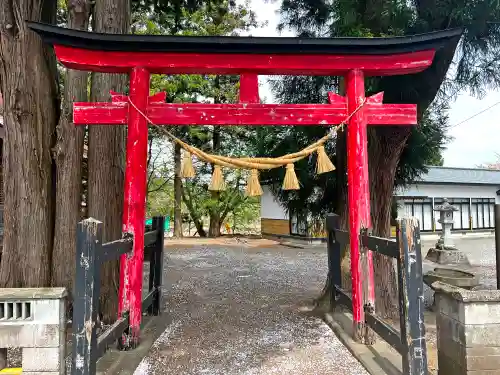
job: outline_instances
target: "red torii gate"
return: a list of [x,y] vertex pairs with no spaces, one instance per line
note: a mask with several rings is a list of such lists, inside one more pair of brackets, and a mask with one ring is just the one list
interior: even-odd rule
[[[451,30],[409,37],[389,38],[343,38],[321,39],[232,37],[188,37],[99,34],[70,30],[42,24],[29,23],[30,28],[40,34],[47,43],[53,44],[58,60],[68,68],[108,73],[126,73],[130,75],[130,97],[112,93],[112,103],[74,103],[74,124],[79,125],[128,125],[123,231],[135,235],[132,257],[122,256],[120,277],[119,314],[129,311],[132,340],[137,342],[140,335],[146,181],[148,124],[141,110],[154,124],[185,125],[281,125],[330,126],[338,124],[352,114],[347,127],[349,222],[351,258],[353,317],[356,332],[364,324],[363,299],[359,260],[359,231],[371,227],[368,178],[367,125],[414,125],[417,121],[416,104],[382,104],[383,92],[365,99],[364,76],[400,75],[420,72],[431,66],[436,50],[460,36],[461,30]],[[240,104],[165,104],[165,93],[149,96],[150,77],[152,73],[169,74],[240,74]],[[345,77],[346,97],[329,92],[329,104],[259,104],[257,75],[337,75]],[[365,303],[374,304],[373,269],[370,265],[369,290]]]

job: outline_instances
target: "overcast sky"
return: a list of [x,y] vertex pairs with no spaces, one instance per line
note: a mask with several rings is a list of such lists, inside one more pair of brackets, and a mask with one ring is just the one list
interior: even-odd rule
[[[444,157],[445,166],[456,167],[475,167],[479,164],[496,161],[496,153],[500,153],[500,92],[490,92],[481,99],[477,99],[466,94],[461,95],[451,106],[449,116],[451,128],[448,133],[453,139],[447,145]],[[275,28],[279,20],[277,10],[280,2],[268,3],[264,0],[250,0],[251,7],[256,13],[260,22],[267,21],[268,25],[250,33],[255,36],[280,36]],[[265,82],[267,77],[259,77],[262,84],[260,91],[261,98],[266,96],[268,103],[272,97]],[[453,126],[495,104],[499,104],[471,119],[457,126]],[[284,32],[281,36],[294,36],[289,32]]]

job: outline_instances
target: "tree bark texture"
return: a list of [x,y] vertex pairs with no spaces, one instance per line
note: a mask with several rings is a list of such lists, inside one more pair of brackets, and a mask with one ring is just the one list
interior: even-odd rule
[[[337,133],[336,148],[336,158],[337,172],[336,177],[337,181],[336,190],[338,212],[336,212],[340,217],[340,229],[347,231],[349,230],[349,223],[348,216],[349,212],[348,207],[348,189],[347,166],[347,132],[346,127]],[[344,290],[351,291],[352,285],[350,267],[350,246],[346,245],[341,250],[341,260],[342,282],[342,286]],[[345,80],[343,77],[339,81],[339,94],[344,96],[346,95]]]
[[[343,172],[337,172],[336,178],[338,179],[336,196],[338,200],[337,207],[339,207],[337,213],[340,217],[340,226],[341,230],[349,231],[349,222],[348,217],[349,213],[348,208],[347,170],[347,133],[345,129],[337,133],[336,150],[336,159],[337,171],[345,171]],[[352,285],[350,267],[350,246],[346,245],[341,250],[342,288],[350,292]]]
[[174,149],[174,168],[175,172],[174,181],[174,237],[183,237],[182,220],[182,180],[180,175],[181,169],[181,146],[175,142]]
[[190,192],[188,187],[181,189],[182,198],[189,212],[198,233],[200,237],[208,237],[203,227],[203,222],[197,210],[194,206],[192,198],[192,194]]
[[[56,204],[52,274],[52,286],[63,286],[72,292],[75,269],[76,239],[76,224],[81,218],[82,186],[82,168],[84,133],[84,128],[75,126],[72,121],[72,109],[74,101],[88,101],[88,72],[67,69],[61,115],[56,129],[57,139],[53,154],[56,164]],[[87,30],[91,5],[89,0],[69,0],[67,5],[68,9],[68,18],[67,27],[72,29]]]
[[[107,242],[121,238],[122,228],[123,196],[125,161],[125,146],[126,128],[121,126],[89,126],[88,182],[88,215],[103,222],[103,241]],[[95,3],[94,14],[95,31],[106,33],[127,33],[129,28],[129,21],[130,5],[129,0],[100,0]],[[103,267],[100,305],[104,321],[111,321],[116,319],[118,305],[119,261],[109,261]],[[92,77],[91,88],[91,100],[107,102],[111,100],[109,91],[125,92],[127,77],[123,75],[94,73]]]
[[[387,127],[369,128],[369,150],[370,201],[372,216],[373,234],[380,237],[388,238],[390,234],[390,228],[391,210],[395,176],[400,157],[410,133],[410,128],[394,127]],[[393,259],[374,252],[373,260],[375,275],[376,310],[379,315],[389,318],[398,318],[398,303],[397,276],[394,265]]]
[[51,48],[44,44],[38,36],[27,28],[25,20],[51,23],[55,22],[56,0],[1,0],[0,5],[0,80],[4,103],[4,123],[6,130],[3,156],[5,201],[4,212],[4,245],[0,273],[0,287],[40,287],[50,285],[53,241],[55,188],[54,168],[51,152],[54,142],[55,130],[59,115],[59,98],[55,57]]

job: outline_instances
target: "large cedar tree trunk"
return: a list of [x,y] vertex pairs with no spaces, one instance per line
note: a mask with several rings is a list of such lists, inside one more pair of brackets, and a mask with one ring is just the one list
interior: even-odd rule
[[[409,129],[405,130],[400,127],[379,127],[369,129],[369,170],[372,226],[373,234],[380,237],[390,237],[390,224],[391,202],[393,194],[395,173],[400,157],[410,133]],[[374,254],[374,259],[376,302],[376,310],[379,315],[390,318],[397,318],[398,312],[397,280],[394,265],[392,259],[378,254]],[[338,203],[341,229],[348,230],[348,207],[346,155],[346,132],[340,132],[336,144],[337,152],[336,156],[338,185],[337,189]],[[351,289],[349,245],[342,249],[341,257],[342,261],[342,287],[347,290]],[[317,302],[319,306],[326,307],[330,305],[330,284],[328,280]]]
[[[122,228],[123,195],[125,160],[125,142],[126,128],[121,126],[89,126],[88,183],[88,215],[104,223],[103,238],[105,242],[121,238]],[[94,14],[94,31],[108,33],[128,33],[129,23],[130,4],[128,0],[100,0],[95,3]],[[102,271],[101,308],[104,321],[110,321],[116,318],[118,302],[119,271],[119,261],[112,261],[105,264]],[[110,102],[110,90],[118,92],[125,92],[127,77],[123,75],[94,73],[92,77],[91,90],[91,101]]]
[[[57,128],[57,139],[53,153],[56,164],[56,208],[52,273],[52,285],[65,287],[72,292],[75,269],[76,239],[76,224],[81,218],[82,184],[82,170],[84,127],[75,127],[72,121],[72,112],[73,101],[88,101],[87,85],[88,72],[67,69],[64,90],[64,94],[61,114]],[[68,18],[67,27],[73,29],[88,30],[89,14],[91,5],[89,0],[69,0],[67,5],[68,11]]]
[[[391,209],[394,186],[394,179],[400,157],[410,133],[410,129],[403,127],[378,127],[369,129],[369,154],[370,196],[372,217],[373,234],[380,237],[388,238],[390,234],[390,227]],[[376,310],[379,315],[389,318],[398,318],[398,310],[397,277],[393,260],[388,257],[375,253],[374,257]]]
[[181,146],[175,142],[174,149],[174,169],[175,173],[174,180],[174,237],[183,237],[182,222],[182,184],[182,180],[180,175],[181,169]]
[[3,158],[5,199],[4,214],[4,244],[0,272],[0,287],[40,287],[50,285],[53,241],[55,188],[54,168],[51,152],[54,142],[55,130],[59,115],[59,98],[55,57],[50,47],[44,44],[36,34],[28,29],[25,20],[51,23],[55,22],[56,0],[1,0],[0,5],[0,80],[4,103],[4,122],[6,130]]

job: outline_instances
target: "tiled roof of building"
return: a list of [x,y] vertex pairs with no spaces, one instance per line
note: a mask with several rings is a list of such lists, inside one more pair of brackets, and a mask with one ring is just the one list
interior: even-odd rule
[[423,182],[428,183],[457,184],[473,184],[496,185],[500,185],[500,170],[464,168],[440,167],[428,166],[428,173],[421,176],[419,180],[415,181],[415,183]]

